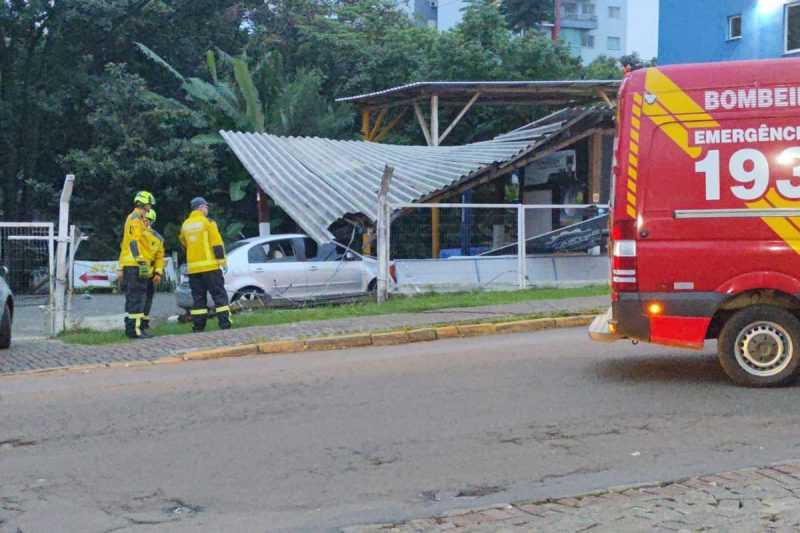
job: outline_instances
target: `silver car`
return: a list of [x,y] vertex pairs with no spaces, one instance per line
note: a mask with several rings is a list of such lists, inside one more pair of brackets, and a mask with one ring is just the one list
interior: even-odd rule
[[[338,243],[327,243],[320,245],[307,236],[300,234],[286,234],[250,238],[236,242],[226,247],[228,266],[223,270],[226,288],[231,303],[240,299],[266,299],[277,305],[314,301],[324,302],[362,295],[375,290],[377,283],[377,259],[357,253]],[[191,309],[192,301],[186,268],[184,264],[180,270],[180,278],[176,293],[177,305],[184,309]]]
[[14,307],[14,300],[12,292],[5,278],[8,274],[8,270],[5,266],[0,269],[0,301],[3,305],[2,314],[0,318],[0,349],[6,349],[10,347],[11,341],[11,335]]

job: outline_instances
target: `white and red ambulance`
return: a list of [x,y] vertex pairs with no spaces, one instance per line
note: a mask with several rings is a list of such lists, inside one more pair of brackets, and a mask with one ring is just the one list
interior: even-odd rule
[[724,371],[737,383],[750,386],[780,386],[794,381],[800,362],[800,100],[800,59],[783,59],[669,66],[637,70],[626,77],[619,91],[611,229],[611,310],[594,321],[588,334],[595,340],[610,341],[625,338],[670,346],[701,349],[705,339],[718,339],[718,356]]

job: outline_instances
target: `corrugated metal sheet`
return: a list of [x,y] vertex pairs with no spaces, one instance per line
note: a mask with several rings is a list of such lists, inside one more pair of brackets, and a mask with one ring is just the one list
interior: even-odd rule
[[552,103],[560,102],[564,106],[571,102],[580,102],[595,101],[599,98],[598,92],[614,97],[620,85],[621,80],[560,80],[522,81],[429,81],[417,82],[369,93],[339,98],[336,102],[347,102],[362,106],[378,106],[413,100],[436,94],[447,101],[458,100],[458,96],[468,99],[476,92],[481,92],[481,102],[497,100],[504,101],[532,102],[540,100],[547,100]]
[[412,202],[449,187],[491,165],[510,161],[529,151],[577,120],[596,111],[591,108],[573,108],[562,110],[540,120],[491,140],[459,146],[401,146],[359,141],[345,141],[304,137],[282,137],[266,134],[221,131],[222,136],[251,175],[266,193],[316,241],[325,242],[334,238],[328,229],[331,224],[348,214],[363,213],[374,221],[376,217],[377,199],[381,176],[386,165],[394,166],[394,175],[389,194],[390,202]]

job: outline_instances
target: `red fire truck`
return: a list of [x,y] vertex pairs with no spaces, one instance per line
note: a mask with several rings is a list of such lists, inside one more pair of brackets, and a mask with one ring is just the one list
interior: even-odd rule
[[732,380],[746,386],[782,386],[794,381],[800,361],[800,90],[800,59],[784,59],[656,67],[634,71],[625,78],[619,92],[611,219],[611,309],[594,321],[588,333],[592,339],[604,341],[627,339],[701,350],[705,339],[718,339],[718,356],[723,369]]

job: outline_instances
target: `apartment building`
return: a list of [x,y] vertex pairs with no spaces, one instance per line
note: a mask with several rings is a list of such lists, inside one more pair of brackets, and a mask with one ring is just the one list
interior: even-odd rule
[[665,64],[788,57],[800,55],[800,0],[661,0],[660,7],[661,14],[659,33],[659,63]]

